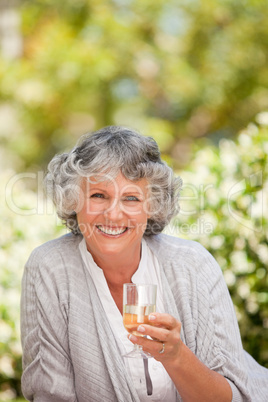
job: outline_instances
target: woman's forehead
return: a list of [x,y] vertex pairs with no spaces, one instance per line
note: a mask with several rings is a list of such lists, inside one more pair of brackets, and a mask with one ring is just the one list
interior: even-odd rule
[[83,179],[82,184],[82,188],[90,190],[94,188],[98,189],[102,189],[106,191],[117,191],[124,192],[131,191],[135,191],[144,193],[148,188],[148,183],[147,179],[143,178],[139,180],[135,181],[130,180],[125,177],[121,172],[115,177],[109,176],[111,175],[104,173],[106,174],[98,174],[87,177]]

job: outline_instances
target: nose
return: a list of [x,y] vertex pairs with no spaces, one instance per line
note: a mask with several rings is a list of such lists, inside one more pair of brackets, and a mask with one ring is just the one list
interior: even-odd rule
[[113,199],[109,204],[108,208],[104,211],[104,216],[112,222],[116,222],[118,220],[122,219],[123,215],[123,212],[120,204],[120,200],[116,199]]

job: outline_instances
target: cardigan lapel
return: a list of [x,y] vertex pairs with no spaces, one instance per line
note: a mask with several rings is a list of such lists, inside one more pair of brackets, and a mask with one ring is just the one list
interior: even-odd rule
[[[103,369],[105,373],[109,375],[114,389],[114,396],[111,395],[109,400],[121,402],[139,402],[139,398],[135,388],[125,366],[124,361],[115,339],[98,294],[97,290],[88,270],[83,261],[83,263],[91,307],[93,311],[94,322],[90,324],[95,327],[94,336],[98,335],[100,348],[99,355],[99,361],[103,362]],[[105,378],[102,385],[105,389],[106,383]],[[88,342],[90,343],[91,334],[88,335]],[[94,371],[94,363],[92,367]]]

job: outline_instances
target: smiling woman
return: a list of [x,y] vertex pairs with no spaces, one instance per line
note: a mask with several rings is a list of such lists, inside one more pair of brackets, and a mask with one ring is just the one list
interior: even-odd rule
[[[118,270],[118,263],[115,263],[117,258],[119,258],[122,266],[126,267],[132,260],[134,272],[129,272],[130,276],[129,281],[139,265],[141,250],[141,240],[146,229],[149,216],[146,205],[148,189],[148,183],[146,179],[142,179],[135,182],[135,183],[125,178],[121,172],[113,179],[103,181],[103,175],[101,182],[98,182],[96,176],[92,179],[84,179],[81,186],[78,207],[76,207],[76,213],[79,230],[84,236],[88,250],[91,254],[94,260],[100,267],[104,266],[105,262],[103,257],[113,257],[115,270]],[[114,275],[113,269],[109,268],[106,276]]]
[[152,213],[146,228],[147,235],[160,233],[174,215],[178,213],[178,192],[182,183],[180,178],[175,178],[171,169],[161,160],[158,144],[150,137],[143,137],[131,129],[113,126],[98,131],[92,135],[83,136],[78,145],[68,154],[56,155],[49,165],[46,180],[46,187],[49,195],[53,198],[58,214],[63,220],[73,233],[79,233],[79,228],[75,208],[77,204],[80,192],[80,183],[83,178],[88,178],[88,183],[95,178],[96,182],[111,181],[120,173],[134,185],[139,180],[146,178],[149,191],[148,198],[144,206],[151,209]]
[[[268,371],[260,366],[243,350],[234,309],[221,270],[211,255],[197,243],[165,235],[160,233],[178,211],[178,198],[181,181],[161,159],[158,147],[154,140],[123,127],[107,127],[97,132],[84,136],[76,147],[68,153],[55,156],[49,165],[45,183],[48,192],[54,200],[59,216],[72,232],[49,242],[34,250],[26,264],[22,284],[21,320],[23,356],[22,390],[29,400],[56,402],[120,401],[124,402],[153,401],[256,401],[267,401]],[[122,318],[123,300],[123,287],[125,283],[157,285],[156,310],[154,303],[144,323],[135,326],[135,333],[127,334]],[[149,359],[126,359],[133,343],[141,347]]]

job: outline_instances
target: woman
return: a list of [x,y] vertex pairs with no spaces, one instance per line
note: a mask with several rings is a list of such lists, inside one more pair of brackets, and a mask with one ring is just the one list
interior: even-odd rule
[[[34,250],[26,265],[22,286],[22,321],[23,366],[22,387],[25,397],[31,400],[44,402],[77,401],[181,401],[266,401],[268,393],[268,371],[260,366],[243,350],[233,306],[219,266],[208,252],[197,243],[161,234],[162,230],[178,211],[178,191],[181,185],[180,178],[174,178],[171,169],[161,160],[159,150],[154,140],[122,127],[107,127],[89,136],[85,136],[71,152],[55,156],[49,164],[46,185],[55,203],[58,215],[73,232],[49,242]],[[128,336],[122,322],[122,283],[139,283],[153,283],[158,284],[157,312],[150,315],[151,325],[139,325],[139,332],[147,337]],[[136,343],[151,354],[154,359],[126,359],[121,356]]]

